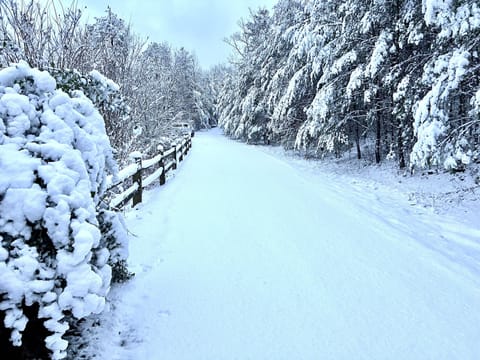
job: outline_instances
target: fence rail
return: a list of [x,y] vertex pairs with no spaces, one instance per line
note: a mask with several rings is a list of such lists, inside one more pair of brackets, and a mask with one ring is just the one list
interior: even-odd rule
[[[110,194],[109,207],[116,209],[122,209],[132,199],[132,207],[142,202],[142,197],[143,189],[159,180],[159,185],[164,185],[166,181],[166,176],[169,171],[176,169],[179,163],[185,158],[192,146],[192,139],[190,135],[186,135],[175,143],[171,148],[166,151],[162,151],[151,159],[143,160],[140,153],[131,154],[135,162],[118,172],[118,180],[110,183],[107,187],[107,194]],[[113,189],[121,188],[123,192],[112,195]],[[129,184],[128,188],[123,190],[125,184]],[[145,177],[146,173],[151,173]]]

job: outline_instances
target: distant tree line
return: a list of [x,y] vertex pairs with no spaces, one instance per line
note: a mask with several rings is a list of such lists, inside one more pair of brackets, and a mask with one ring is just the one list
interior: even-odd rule
[[387,158],[396,160],[400,168],[420,168],[443,167],[452,171],[461,171],[469,164],[480,160],[480,4],[473,0],[445,1],[423,0],[345,0],[279,0],[271,15],[265,8],[251,11],[250,17],[239,22],[240,30],[227,39],[234,50],[231,70],[225,73],[225,82],[218,98],[220,123],[229,136],[253,143],[270,143],[300,150],[309,155],[322,156],[331,153],[338,157],[352,151],[358,159],[367,157],[378,163]]
[[[130,25],[107,8],[104,16],[94,19],[93,23],[85,24],[82,11],[75,3],[65,8],[60,1],[50,1],[45,4],[35,1],[20,2],[13,0],[0,1],[0,69],[23,60],[31,66],[54,73],[58,83],[68,91],[82,90],[95,104],[103,115],[110,140],[116,152],[116,158],[121,163],[127,162],[129,152],[139,150],[148,155],[156,151],[157,146],[163,141],[168,141],[174,117],[191,120],[196,128],[208,127],[215,123],[213,116],[214,107],[208,80],[210,75],[201,70],[194,55],[183,48],[176,49],[167,43],[148,42],[134,33]],[[101,84],[89,74],[94,69],[106,80]]]

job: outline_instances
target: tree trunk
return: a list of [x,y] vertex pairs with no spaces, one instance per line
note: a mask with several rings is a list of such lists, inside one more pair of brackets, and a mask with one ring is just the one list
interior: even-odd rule
[[376,118],[376,135],[375,154],[375,159],[377,164],[380,163],[381,159],[381,124],[380,115],[379,117],[377,113]]
[[357,158],[359,161],[362,157],[360,143],[360,135],[359,126],[360,125],[356,124],[355,129],[355,139],[357,154]]
[[401,126],[399,126],[398,131],[397,141],[398,155],[399,167],[400,169],[404,169],[406,167],[404,150],[403,145],[403,127]]

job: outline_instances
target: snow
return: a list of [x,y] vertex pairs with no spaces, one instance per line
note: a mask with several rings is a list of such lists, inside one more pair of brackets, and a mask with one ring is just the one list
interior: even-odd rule
[[142,153],[139,151],[135,151],[129,154],[129,159],[132,161],[136,161],[134,160],[141,159],[143,157]]
[[123,182],[123,181],[132,176],[138,171],[138,165],[135,163],[133,163],[127,166],[123,169],[118,172],[118,176],[117,179],[118,179],[117,183]]
[[[116,184],[122,182],[133,175],[138,171],[138,166],[136,163],[132,163],[123,169],[118,172],[117,180]],[[177,147],[174,147],[164,154],[159,154],[152,158],[148,159],[142,161],[142,169],[146,169],[158,163],[162,157],[166,157],[174,153]],[[135,151],[130,154],[130,159],[132,162],[139,158],[143,158],[141,152]],[[114,185],[111,177],[109,180],[109,186]],[[180,144],[183,145],[186,143],[186,139]]]
[[427,25],[435,24],[442,21],[445,15],[444,13],[448,12],[451,6],[452,0],[422,0],[422,9],[424,13],[424,18]]
[[159,162],[163,156],[163,154],[161,153],[151,159],[145,160],[142,161],[142,168],[145,169],[146,169],[158,163],[160,163]]
[[272,117],[276,120],[280,119],[287,114],[291,104],[297,96],[302,95],[297,93],[302,90],[304,86],[302,86],[305,81],[306,70],[304,66],[301,69],[295,72],[295,73],[289,81],[287,88],[285,92],[281,97],[274,109]]
[[[89,358],[134,359],[395,359],[474,359],[480,357],[480,307],[480,230],[478,226],[478,196],[473,195],[471,216],[464,216],[462,206],[444,205],[450,212],[443,213],[406,196],[411,189],[434,188],[451,180],[426,181],[423,177],[394,177],[398,185],[393,187],[380,182],[322,168],[322,164],[287,157],[279,150],[236,143],[221,136],[217,130],[196,135],[191,152],[174,178],[165,186],[146,193],[145,202],[127,214],[127,224],[133,236],[130,242],[130,265],[136,274],[135,279],[111,291],[111,309],[102,315],[99,327],[88,328],[89,346],[80,351]],[[388,180],[381,171],[369,168],[383,180]]]
[[380,34],[377,40],[371,56],[370,60],[366,68],[366,73],[373,79],[382,68],[383,63],[385,62],[388,55],[388,47],[392,40],[392,34],[387,31],[383,30]]
[[[456,49],[451,53],[439,56],[426,70],[422,80],[431,87],[424,97],[417,102],[414,118],[414,130],[417,140],[410,155],[411,164],[423,167],[443,164],[445,169],[458,169],[460,163],[464,164],[471,161],[468,142],[461,144],[462,139],[458,139],[456,144],[448,143],[442,147],[442,141],[448,129],[449,119],[448,110],[444,105],[449,103],[451,97],[465,79],[468,73],[469,60],[471,56],[470,52],[460,49]],[[452,150],[453,146],[457,149]]]
[[[459,50],[455,50],[451,56],[448,62],[448,85],[447,89],[443,91],[442,97],[447,99],[450,91],[459,88],[461,80],[463,79],[467,72],[469,63],[470,53],[467,51]],[[441,74],[442,70],[438,73]]]
[[134,184],[110,201],[109,206],[114,209],[118,206],[124,201],[131,195],[137,191],[139,187],[138,183],[134,183]]
[[165,168],[161,167],[158,169],[150,175],[142,182],[142,186],[145,187],[147,187],[156,181],[158,181],[160,176],[164,171],[164,169]]
[[115,173],[116,167],[102,118],[91,102],[80,92],[71,97],[56,87],[56,80],[46,72],[31,68],[24,62],[0,70],[0,248],[0,272],[0,309],[5,315],[5,326],[12,329],[11,342],[15,345],[21,345],[22,333],[28,321],[24,313],[25,307],[38,303],[40,317],[45,318],[46,328],[53,333],[45,340],[54,360],[66,357],[65,350],[68,344],[62,337],[68,328],[69,312],[79,319],[102,310],[110,286],[111,272],[110,264],[96,262],[96,253],[108,249],[100,246],[101,234],[99,228],[96,207],[105,189],[107,172]]
[[348,66],[355,63],[357,60],[357,54],[355,50],[351,50],[343,55],[339,59],[335,60],[332,66],[331,70],[331,74],[333,75],[337,75],[341,73]]
[[173,147],[171,149],[165,152],[164,156],[167,157],[173,154],[176,150],[176,149],[177,148]]
[[346,95],[348,99],[353,99],[355,90],[357,90],[361,88],[362,82],[362,77],[364,72],[364,68],[363,65],[358,65],[352,72],[350,76],[350,78],[346,88]]
[[7,84],[12,84],[15,80],[29,76],[33,79],[35,86],[39,92],[53,92],[56,87],[56,83],[54,79],[45,71],[34,71],[32,72],[28,64],[24,61],[20,61],[19,63],[14,65],[7,68],[2,69],[0,76],[0,84],[4,85]]
[[95,70],[94,70],[89,73],[91,77],[107,88],[109,88],[114,91],[118,91],[120,89],[119,85],[110,79],[106,78],[102,74]]

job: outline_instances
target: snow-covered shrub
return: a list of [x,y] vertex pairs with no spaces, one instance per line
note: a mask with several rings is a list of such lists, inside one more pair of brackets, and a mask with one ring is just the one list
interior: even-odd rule
[[443,165],[445,169],[451,171],[451,172],[464,171],[466,166],[470,164],[472,157],[473,153],[470,149],[470,145],[466,138],[463,138],[456,141],[455,146],[451,145],[447,148],[447,153],[449,153]]
[[123,230],[127,227],[123,222],[121,217],[116,212],[106,209],[101,209],[98,213],[97,217],[101,234],[100,247],[108,249],[109,253],[108,263],[112,269],[112,283],[122,283],[132,278],[133,274],[128,269],[126,260],[128,256],[128,242],[127,233]]
[[[53,360],[65,358],[68,343],[61,337],[69,327],[68,321],[85,317],[103,311],[112,276],[110,263],[124,260],[125,253],[116,244],[110,244],[112,233],[104,235],[99,222],[107,216],[109,224],[118,225],[111,214],[97,214],[97,207],[106,188],[107,173],[116,174],[116,167],[102,117],[82,91],[72,91],[70,96],[57,87],[55,79],[46,72],[30,68],[25,62],[0,70],[0,303],[0,315],[4,316],[4,327],[11,330],[10,341],[15,346],[22,345],[22,333],[30,323],[25,313],[33,306],[38,306],[38,317],[50,333],[44,340]],[[113,248],[112,255],[107,247]]]
[[127,104],[119,86],[113,81],[94,70],[85,75],[74,70],[54,69],[49,69],[51,75],[55,78],[58,88],[71,96],[80,90],[91,100],[104,119],[107,134],[112,144],[113,148],[117,150],[117,160],[121,161],[125,159],[128,153],[126,144],[133,139],[133,131],[134,123],[129,121],[131,109]]
[[49,71],[55,79],[58,87],[65,92],[71,94],[75,91],[80,90],[89,98],[100,112],[105,111],[115,111],[127,118],[130,110],[121,94],[119,86],[113,81],[107,78],[95,70],[92,71],[86,75],[84,75],[74,70],[53,69]]

